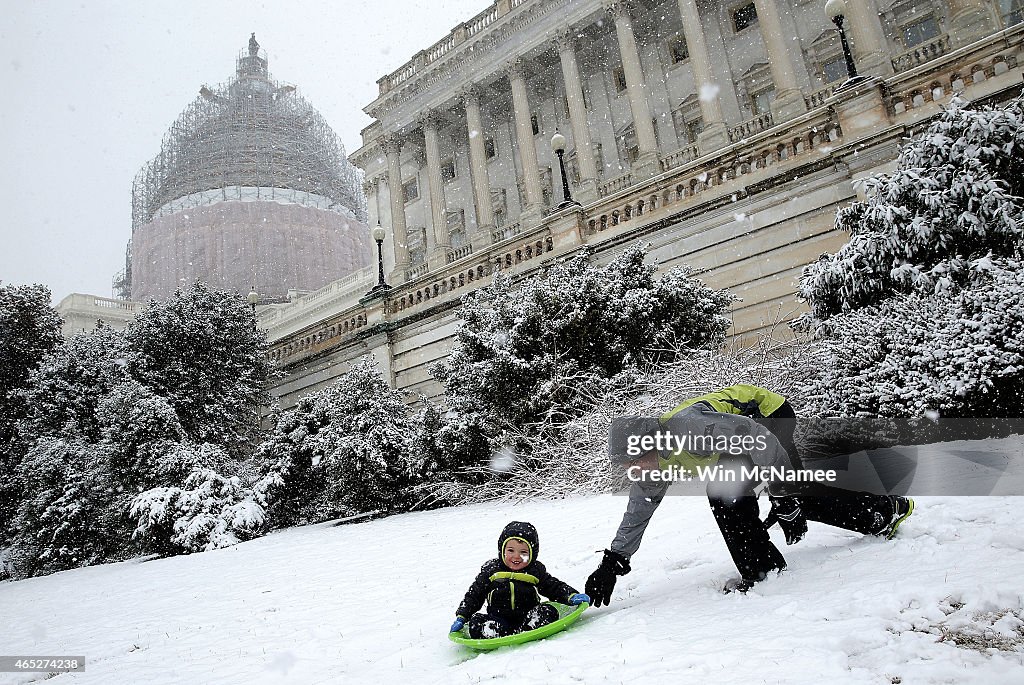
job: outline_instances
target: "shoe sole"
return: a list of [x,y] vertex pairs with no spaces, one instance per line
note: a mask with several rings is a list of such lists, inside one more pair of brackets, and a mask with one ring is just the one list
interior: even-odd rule
[[890,532],[886,535],[886,539],[892,540],[901,524],[901,523],[907,519],[913,512],[915,507],[914,500],[908,497],[909,506],[908,510],[905,514],[895,521]]

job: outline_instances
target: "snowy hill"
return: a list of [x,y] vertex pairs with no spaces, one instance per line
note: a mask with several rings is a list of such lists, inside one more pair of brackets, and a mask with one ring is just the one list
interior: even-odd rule
[[[511,519],[534,521],[541,534],[541,558],[553,573],[581,590],[618,524],[626,500],[609,495],[511,505],[476,505],[340,526],[324,524],[285,531],[224,550],[183,557],[98,566],[0,585],[0,651],[6,654],[86,655],[86,672],[53,676],[52,683],[395,683],[406,677],[418,683],[474,683],[494,680],[521,683],[1024,683],[1024,500],[1013,497],[923,497],[895,540],[886,542],[811,523],[807,539],[787,549],[777,528],[771,533],[789,561],[789,570],[744,596],[719,594],[718,588],[735,572],[704,498],[667,498],[653,519],[630,574],[620,579],[611,606],[588,610],[573,629],[543,642],[476,655],[446,641],[454,610],[482,562],[495,554],[499,530]],[[1,682],[42,682],[46,674],[0,674]]]

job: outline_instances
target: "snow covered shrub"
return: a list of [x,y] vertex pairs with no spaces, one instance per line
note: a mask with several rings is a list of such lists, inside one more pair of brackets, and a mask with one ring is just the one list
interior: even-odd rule
[[[146,550],[166,554],[198,552],[227,547],[258,536],[262,531],[265,519],[264,502],[254,496],[251,490],[244,487],[239,477],[225,477],[210,468],[197,468],[186,478],[183,487],[159,487],[142,492],[133,499],[129,513],[137,523],[133,536]],[[220,450],[215,446],[203,445],[196,448],[206,450]],[[210,461],[209,457],[199,457],[194,461]]]
[[256,329],[250,307],[237,294],[212,290],[198,282],[186,291],[178,291],[165,301],[154,301],[129,324],[124,333],[128,348],[127,369],[129,375],[167,400],[174,409],[186,434],[195,442],[209,442],[223,446],[233,453],[254,436],[258,428],[260,407],[269,404],[267,385],[271,370],[266,358],[267,344],[265,331]]
[[1017,98],[1001,109],[974,109],[956,98],[922,135],[902,147],[895,173],[879,175],[866,181],[867,200],[839,211],[836,226],[850,232],[850,240],[834,255],[826,255],[803,271],[799,291],[812,310],[800,323],[816,331],[826,352],[821,376],[805,390],[816,399],[822,412],[837,414],[878,413],[891,416],[916,415],[928,409],[952,416],[1019,415],[1021,404],[1012,391],[1024,374],[1020,353],[1024,338],[1018,315],[1021,304],[1019,273],[1024,265],[1024,97]]
[[102,447],[84,442],[47,437],[37,441],[29,450],[16,472],[28,495],[21,504],[14,520],[15,533],[9,552],[17,578],[39,575],[88,565],[120,556],[128,546],[125,524],[119,515],[118,503],[125,498],[112,484]]
[[270,502],[270,513],[274,527],[316,522],[375,510],[390,510],[400,503],[417,467],[410,456],[410,447],[416,428],[405,407],[402,394],[388,387],[371,355],[356,362],[335,382],[323,389],[300,399],[296,407],[279,415],[272,433],[257,449],[256,460],[264,465],[265,475],[255,489]]
[[882,304],[832,318],[823,324],[830,361],[809,388],[810,400],[824,415],[861,414],[888,416],[920,416],[929,411],[938,411],[947,416],[1024,416],[1024,402],[1020,394],[1021,373],[1024,368],[1024,271],[1016,260],[997,260],[986,267],[986,275],[970,286],[950,294],[912,295],[885,300]]
[[593,267],[586,252],[548,270],[546,274],[516,282],[498,273],[493,284],[464,296],[459,316],[461,320],[449,358],[433,367],[434,376],[444,384],[449,431],[462,438],[463,451],[477,461],[488,453],[488,443],[508,428],[525,426],[555,414],[576,415],[581,389],[630,369],[670,363],[690,348],[720,343],[731,321],[725,315],[733,297],[726,292],[712,290],[690,276],[688,269],[675,268],[656,278],[656,266],[644,263],[645,251],[635,244],[603,267]]

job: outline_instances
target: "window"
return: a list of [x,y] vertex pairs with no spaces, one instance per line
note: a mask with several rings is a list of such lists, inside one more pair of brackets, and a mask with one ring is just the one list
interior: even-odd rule
[[628,164],[634,163],[639,156],[639,148],[635,129],[632,125],[622,133],[619,139],[621,150],[625,159]]
[[775,98],[775,88],[770,88],[750,95],[751,105],[751,110],[754,115],[760,115],[769,113],[771,109],[771,104]]
[[930,16],[920,21],[905,25],[900,29],[905,47],[910,48],[930,40],[938,36],[939,32],[938,24],[934,17]]
[[844,80],[848,77],[846,63],[844,57],[840,56],[831,59],[824,63],[822,68],[823,72],[823,79],[826,84],[837,81]]
[[493,137],[484,137],[484,151],[486,159],[490,159],[494,158],[497,154],[496,145]]
[[690,144],[696,144],[699,134],[703,131],[704,127],[702,118],[700,118],[686,122],[686,136]]
[[454,248],[460,247],[466,244],[464,211],[461,209],[446,213],[446,221],[449,238],[450,246]]
[[758,19],[756,11],[755,4],[751,2],[732,11],[732,19],[735,32],[739,32],[747,28],[756,24]]
[[537,136],[540,132],[540,118],[538,113],[532,113],[530,118],[532,133]]
[[404,202],[407,203],[415,201],[419,198],[418,187],[418,180],[414,178],[404,183],[402,187]]
[[446,183],[451,181],[456,178],[456,169],[454,159],[450,158],[443,161],[440,168],[442,180]]
[[416,265],[424,263],[426,258],[426,227],[413,227],[408,229],[407,242],[410,258],[410,265]]
[[672,64],[677,64],[688,59],[689,55],[685,37],[681,36],[675,36],[668,41],[668,47],[670,59]]
[[613,81],[616,91],[619,92],[626,91],[627,86],[623,67],[616,67],[612,73]]

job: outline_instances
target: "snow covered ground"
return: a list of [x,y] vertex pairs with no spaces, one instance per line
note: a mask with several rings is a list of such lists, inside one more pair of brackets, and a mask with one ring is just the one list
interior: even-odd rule
[[[717,589],[735,573],[704,498],[668,497],[653,519],[630,575],[620,578],[611,606],[588,610],[575,627],[548,640],[482,654],[468,652],[445,639],[455,609],[481,563],[496,552],[497,534],[510,519],[530,520],[540,528],[541,558],[554,574],[581,589],[612,536],[625,504],[625,499],[608,495],[510,505],[476,505],[340,526],[324,524],[285,531],[224,550],[176,558],[105,565],[0,585],[0,654],[86,655],[86,672],[53,676],[51,683],[398,683],[476,683],[494,680],[521,683],[1024,683],[1024,497],[923,497],[895,540],[887,542],[811,523],[807,539],[787,549],[777,528],[771,533],[789,561],[789,572],[764,582],[746,596],[721,594]],[[0,674],[1,682],[41,682],[46,674]]]

